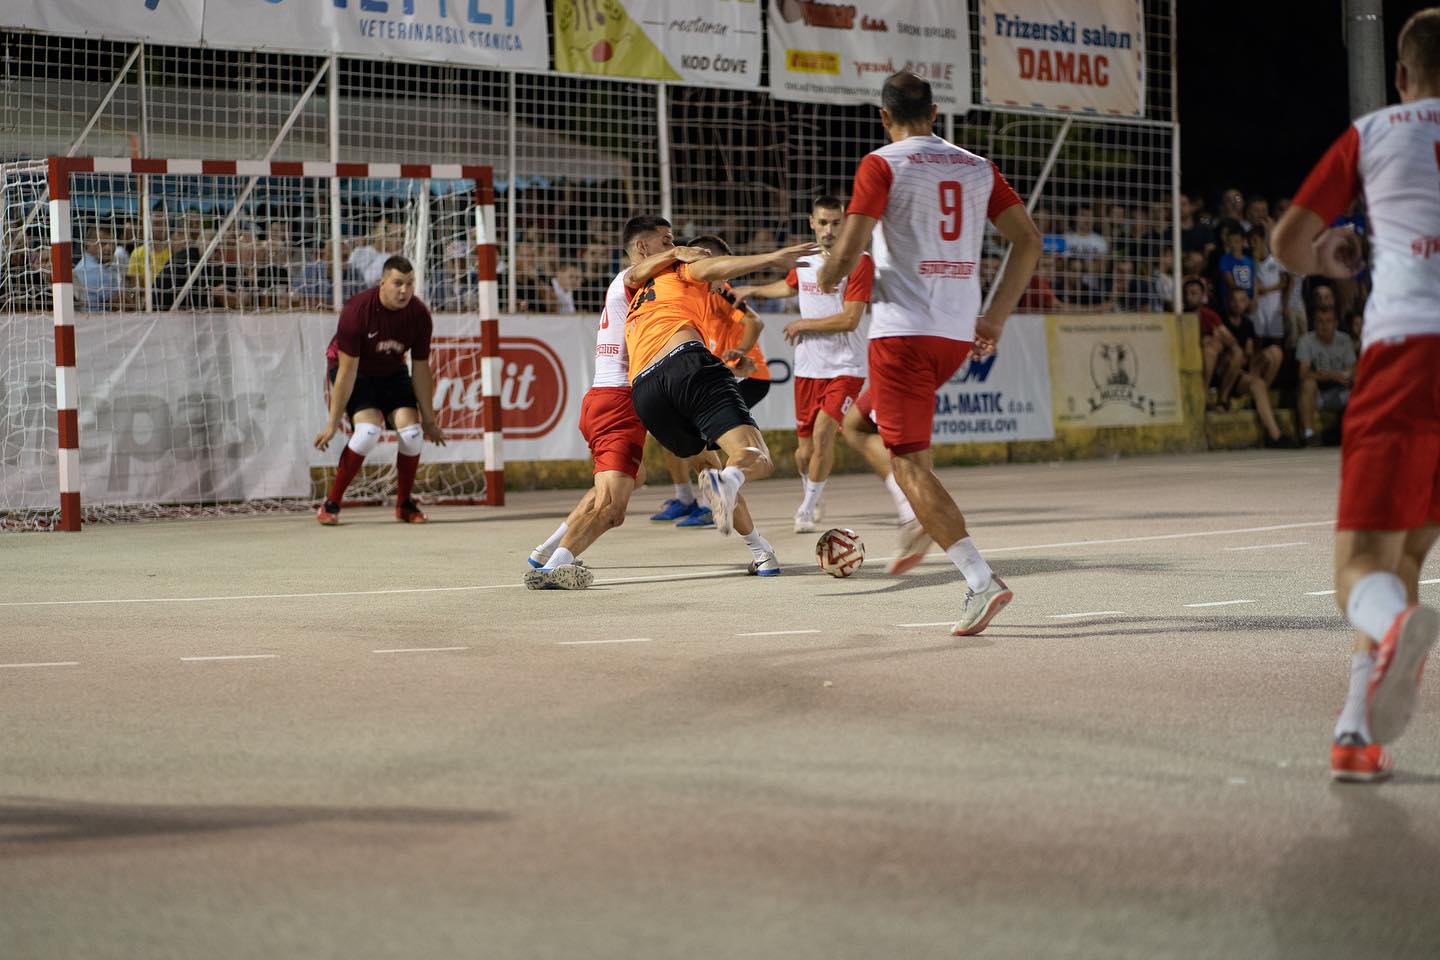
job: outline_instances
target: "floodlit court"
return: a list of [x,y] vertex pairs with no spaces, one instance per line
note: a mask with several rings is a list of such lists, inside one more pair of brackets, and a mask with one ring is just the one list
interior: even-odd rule
[[[577,492],[510,493],[506,508],[434,507],[428,526],[398,525],[389,510],[347,509],[338,528],[320,528],[310,514],[87,527],[81,535],[14,535],[0,539],[0,651],[0,957],[970,958],[1434,957],[1440,949],[1440,700],[1432,683],[1396,753],[1400,772],[1384,786],[1331,785],[1327,756],[1351,639],[1328,593],[1338,461],[1335,451],[1268,451],[942,470],[981,547],[1018,597],[979,638],[949,637],[965,585],[941,553],[899,579],[883,574],[895,537],[890,500],[872,475],[837,476],[826,490],[825,524],[856,528],[869,548],[865,566],[849,580],[830,579],[813,564],[814,536],[789,533],[798,481],[774,478],[744,491],[786,567],[780,578],[744,577],[748,554],[738,539],[647,523],[666,487],[641,489],[625,523],[584,555],[598,577],[588,592],[534,592],[520,586],[527,553],[573,505]],[[1430,564],[1421,592],[1440,590],[1440,565]]]

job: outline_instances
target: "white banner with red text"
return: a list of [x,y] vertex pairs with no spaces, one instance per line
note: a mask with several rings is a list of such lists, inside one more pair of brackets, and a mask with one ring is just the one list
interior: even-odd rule
[[1144,115],[1145,41],[1142,0],[1090,0],[1082,5],[1069,0],[980,0],[979,40],[982,105],[1022,107],[1114,116],[1140,117]]

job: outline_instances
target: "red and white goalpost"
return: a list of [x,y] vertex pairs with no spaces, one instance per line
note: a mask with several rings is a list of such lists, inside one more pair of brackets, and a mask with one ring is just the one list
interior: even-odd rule
[[[490,167],[453,164],[288,162],[52,157],[44,167],[43,191],[37,164],[4,172],[3,218],[9,269],[0,339],[23,345],[40,340],[46,280],[53,314],[53,394],[35,382],[34,349],[0,355],[0,527],[78,531],[86,521],[307,507],[325,468],[303,442],[323,414],[316,354],[334,328],[335,309],[357,282],[345,259],[346,245],[370,243],[363,229],[345,231],[341,183],[351,186],[351,209],[369,211],[378,248],[408,254],[416,264],[422,300],[427,274],[449,310],[436,324],[480,356],[463,358],[464,374],[480,374],[478,422],[460,459],[435,463],[424,499],[504,504],[504,477],[494,189]],[[109,238],[187,252],[183,261],[170,254],[165,297],[147,261],[139,283],[105,260]],[[48,510],[37,502],[46,460],[35,399],[54,397],[53,498]],[[370,496],[383,497],[387,476],[379,463]],[[49,234],[49,257],[21,256]],[[139,393],[123,394],[116,384],[147,383]],[[302,233],[312,254],[305,264],[296,244]],[[96,449],[81,446],[82,428],[96,436]],[[77,278],[77,240],[85,253]]]

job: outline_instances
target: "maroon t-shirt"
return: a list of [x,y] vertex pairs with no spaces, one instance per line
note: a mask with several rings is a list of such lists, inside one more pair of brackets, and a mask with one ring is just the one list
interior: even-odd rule
[[348,300],[342,310],[337,331],[327,350],[328,367],[338,367],[338,355],[340,351],[359,358],[358,373],[367,377],[388,378],[406,371],[405,354],[408,350],[413,360],[428,360],[432,330],[432,318],[429,310],[417,296],[400,310],[389,310],[381,304],[378,287],[365,290]]

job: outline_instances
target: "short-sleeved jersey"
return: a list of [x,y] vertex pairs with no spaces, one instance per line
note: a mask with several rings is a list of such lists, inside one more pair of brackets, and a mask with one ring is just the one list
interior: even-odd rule
[[870,244],[874,267],[870,339],[903,335],[926,335],[971,342],[982,298],[977,266],[981,254],[986,219],[991,221],[1020,200],[993,162],[932,135],[912,136],[867,154],[857,170],[848,212],[878,219]]
[[[700,329],[708,350],[722,359],[725,351],[738,348],[743,338],[745,329],[743,311],[735,306],[733,291],[729,283],[724,283],[724,293],[711,293],[708,300],[707,311]],[[755,370],[747,379],[770,381],[772,377],[758,340],[745,354],[757,365]]]
[[1369,219],[1373,257],[1373,288],[1365,308],[1362,348],[1381,340],[1421,334],[1440,335],[1440,167],[1440,98],[1430,98],[1384,108],[1357,118],[1323,156],[1294,197],[1294,203],[1317,214],[1328,225],[1345,212],[1363,189]]
[[[785,278],[790,286],[797,288],[801,317],[805,319],[819,319],[839,314],[849,302],[869,303],[871,297],[874,271],[873,262],[868,254],[862,254],[859,262],[850,275],[842,280],[834,293],[822,293],[816,279],[816,273],[825,260],[819,255],[801,259]],[[829,333],[806,333],[796,342],[794,375],[808,378],[827,379],[842,376],[865,376],[865,349],[864,336],[858,328],[852,331]]]
[[408,350],[412,360],[428,360],[432,331],[431,312],[417,296],[398,311],[382,306],[377,287],[365,290],[351,298],[343,307],[337,331],[326,352],[329,367],[337,367],[339,350],[359,358],[358,374],[368,377],[391,377],[406,370],[405,355]]
[[629,387],[629,367],[626,343],[626,317],[628,313],[630,299],[636,290],[625,285],[624,279],[627,271],[623,271],[612,280],[607,291],[596,340],[596,365],[592,387]]
[[1300,337],[1296,346],[1296,357],[1299,362],[1308,363],[1315,372],[1341,373],[1353,369],[1356,364],[1356,354],[1352,338],[1342,331],[1336,331],[1329,344],[1324,343],[1314,331],[1309,331]]
[[631,298],[625,324],[625,340],[630,360],[629,371],[631,382],[656,359],[665,343],[682,327],[688,324],[700,329],[708,309],[709,282],[693,279],[685,263],[676,263],[639,287]]
[[1228,308],[1228,299],[1231,291],[1236,288],[1243,289],[1253,299],[1255,292],[1255,265],[1253,259],[1247,255],[1238,257],[1225,253],[1219,260],[1222,306]]

